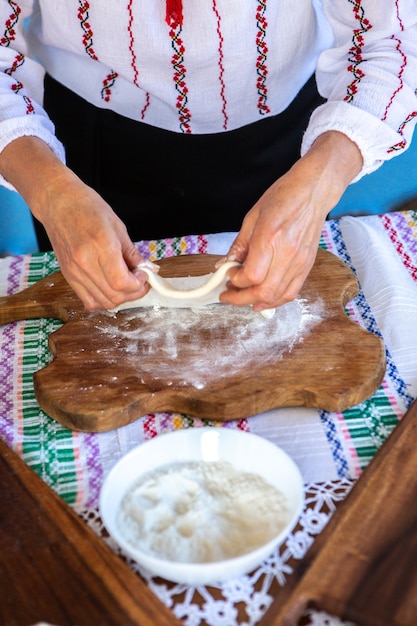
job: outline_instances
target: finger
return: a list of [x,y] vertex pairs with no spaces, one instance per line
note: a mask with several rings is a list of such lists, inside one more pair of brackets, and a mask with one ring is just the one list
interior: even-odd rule
[[90,311],[101,309],[111,310],[114,307],[112,299],[106,297],[101,289],[98,289],[94,283],[85,279],[81,282],[75,279],[69,280],[68,281],[75,292],[82,302],[85,308]]
[[270,291],[267,284],[261,287],[254,287],[240,290],[232,288],[220,295],[220,301],[226,303],[238,306],[252,306],[255,311],[259,311],[278,307],[296,298],[303,284],[303,280],[298,277],[286,283],[280,283],[278,290],[274,284]]
[[230,273],[230,279],[233,286],[239,289],[244,289],[259,286],[267,280],[272,266],[280,267],[277,261],[277,256],[278,252],[271,244],[271,243],[263,233],[262,230],[257,228],[253,233],[245,260],[243,266],[235,271]]
[[138,271],[134,268],[130,269],[126,263],[125,259],[120,252],[113,255],[113,261],[109,258],[104,259],[97,272],[91,277],[104,292],[107,297],[112,299],[130,295],[139,291],[143,293],[147,278],[146,274]]
[[72,287],[82,301],[86,309],[91,310],[103,309],[110,310],[116,308],[121,304],[130,300],[135,300],[144,296],[150,288],[146,282],[141,288],[131,292],[125,292],[115,291],[107,287],[105,283],[99,286],[94,282],[84,278],[82,282],[72,280]]
[[273,308],[294,299],[298,294],[309,271],[310,265],[304,262],[296,262],[300,259],[293,260],[288,266],[285,259],[280,259],[277,254],[267,271],[265,279],[258,285],[254,285],[244,288],[239,288],[235,286],[235,280],[231,281],[227,284],[227,291],[221,295],[221,301],[239,305],[253,305],[256,311],[266,308]]
[[107,308],[113,308],[127,301],[136,299],[144,296],[149,290],[149,286],[146,274],[142,272],[135,272],[130,270],[125,266],[120,268],[119,272],[114,271],[111,275],[107,274],[105,268],[104,273],[106,280],[103,282],[99,282],[100,276],[94,276],[95,282],[92,287],[96,301],[100,303]]
[[114,254],[110,254],[103,258],[95,256],[93,262],[88,259],[79,260],[77,264],[60,264],[64,275],[82,301],[87,310],[93,310],[101,308],[111,309],[128,300],[142,297],[148,289],[146,282],[146,275],[142,272],[135,273],[129,270],[119,248]]
[[245,262],[249,249],[252,233],[257,220],[258,211],[255,207],[248,212],[243,221],[240,231],[235,238],[226,256],[218,262],[218,265],[228,261],[243,263]]
[[265,279],[268,273],[269,268],[274,261],[275,252],[273,246],[270,242],[271,238],[271,226],[268,222],[263,220],[256,205],[247,215],[243,221],[242,228],[232,245],[227,256],[227,260],[235,260],[243,264],[242,268],[229,273],[232,282],[235,287],[242,289],[261,284]]
[[127,240],[122,241],[122,255],[125,261],[127,266],[130,270],[134,270],[140,263],[144,262],[144,259],[132,241],[127,236]]
[[231,261],[235,261],[241,263],[245,261],[249,247],[250,237],[250,233],[246,232],[243,225],[242,229],[236,237],[229,250],[227,254],[221,262]]

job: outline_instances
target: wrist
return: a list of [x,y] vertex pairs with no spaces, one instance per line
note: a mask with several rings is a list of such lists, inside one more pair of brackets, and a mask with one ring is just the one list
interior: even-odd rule
[[51,198],[57,197],[57,190],[67,187],[78,178],[58,158],[45,142],[34,136],[24,136],[13,141],[0,153],[0,171],[6,180],[13,185],[29,206],[34,216],[41,221],[51,202]]
[[328,131],[318,137],[304,158],[311,161],[317,172],[318,182],[322,183],[327,194],[329,203],[334,206],[339,200],[348,186],[357,176],[360,172],[363,166],[363,158],[358,146],[347,136],[337,131]]

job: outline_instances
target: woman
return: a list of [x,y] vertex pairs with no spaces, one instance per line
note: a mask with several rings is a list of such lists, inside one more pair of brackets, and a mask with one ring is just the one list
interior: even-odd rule
[[131,240],[226,230],[240,230],[228,256],[244,265],[230,272],[231,284],[221,299],[237,305],[252,304],[256,310],[280,305],[296,296],[313,265],[323,222],[350,183],[409,146],[417,112],[417,9],[413,0],[386,0],[382,16],[378,0],[289,1],[161,0],[104,4],[95,0],[73,2],[0,0],[1,63],[0,102],[0,170],[6,183],[17,188],[44,227],[65,276],[88,308],[110,308],[143,295],[147,291],[146,276],[134,270],[141,259]]

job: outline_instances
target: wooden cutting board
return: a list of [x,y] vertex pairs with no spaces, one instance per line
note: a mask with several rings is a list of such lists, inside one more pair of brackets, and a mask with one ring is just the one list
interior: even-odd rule
[[0,439],[0,623],[4,626],[27,626],[43,621],[61,626],[181,626],[173,613],[165,607],[146,585],[33,471]]
[[[65,324],[48,338],[54,360],[34,375],[35,392],[39,404],[45,412],[69,428],[90,431],[106,431],[122,426],[146,414],[167,411],[174,411],[198,417],[225,421],[245,417],[281,406],[309,406],[331,411],[340,411],[359,403],[374,393],[381,382],[385,371],[385,350],[381,339],[361,328],[347,317],[343,306],[358,293],[357,282],[352,272],[333,254],[319,248],[315,264],[297,300],[277,310],[276,315],[268,320],[246,307],[215,304],[196,312],[185,309],[137,309],[112,314],[108,312],[87,312],[59,271],[19,293],[0,299],[0,324],[37,317],[50,317],[62,320]],[[166,277],[201,275],[212,272],[219,257],[211,255],[193,255],[168,258],[160,261],[161,275]]]

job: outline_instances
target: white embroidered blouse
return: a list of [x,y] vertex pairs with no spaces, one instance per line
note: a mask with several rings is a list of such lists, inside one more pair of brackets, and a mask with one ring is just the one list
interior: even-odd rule
[[64,160],[64,150],[54,136],[54,128],[41,107],[44,71],[98,107],[109,108],[127,117],[180,133],[215,133],[231,130],[281,112],[286,108],[309,77],[315,72],[320,92],[328,101],[314,112],[304,137],[302,152],[306,151],[318,135],[330,129],[341,131],[358,144],[364,159],[363,176],[409,146],[417,116],[417,6],[414,0],[322,0],[0,0],[0,150],[18,136],[35,135],[46,141],[60,158]]

